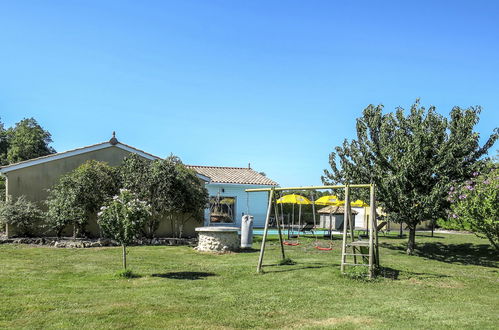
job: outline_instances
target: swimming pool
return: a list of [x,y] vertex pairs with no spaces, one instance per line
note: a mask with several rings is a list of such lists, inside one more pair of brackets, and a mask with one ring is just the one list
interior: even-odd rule
[[[330,233],[326,230],[314,230],[315,235],[322,236]],[[263,235],[264,229],[254,229],[253,232],[254,235]],[[278,230],[276,229],[269,229],[268,232],[269,235],[278,235]],[[287,230],[282,230],[282,234],[285,235],[287,235]],[[341,234],[341,232],[337,231],[333,231],[333,234],[338,235],[336,234]],[[310,233],[312,232],[306,232],[306,235],[314,235]],[[299,233],[302,235],[303,235],[303,233]]]

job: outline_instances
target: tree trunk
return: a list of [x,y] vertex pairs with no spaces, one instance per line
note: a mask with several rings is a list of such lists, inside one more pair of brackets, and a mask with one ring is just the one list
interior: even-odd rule
[[415,240],[416,230],[415,226],[409,226],[409,235],[407,247],[407,251],[406,251],[408,255],[413,255],[413,254],[415,247]]
[[434,236],[435,223],[434,220],[431,220],[431,237],[435,237]]
[[402,238],[403,236],[403,224],[401,221],[399,231],[399,237]]
[[126,271],[127,266],[126,257],[126,245],[122,245],[123,251],[123,266]]

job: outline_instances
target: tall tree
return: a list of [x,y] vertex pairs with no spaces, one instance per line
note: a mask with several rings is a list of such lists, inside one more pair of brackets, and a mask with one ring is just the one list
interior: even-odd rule
[[330,156],[331,171],[325,170],[325,174],[322,178],[325,184],[371,182],[376,184],[378,200],[389,215],[389,220],[400,223],[405,223],[409,229],[407,253],[412,255],[415,247],[415,236],[416,226],[426,220],[434,221],[438,218],[445,217],[445,212],[449,206],[446,196],[453,181],[461,182],[467,179],[484,164],[482,158],[499,136],[497,127],[484,145],[479,146],[479,134],[473,130],[479,119],[480,107],[471,107],[467,109],[453,108],[450,114],[450,120],[438,114],[433,106],[426,110],[417,99],[406,116],[403,108],[397,108],[395,113],[382,114],[383,106],[369,105],[363,112],[363,116],[357,119],[357,138],[351,141],[345,140],[342,146],[337,146]]
[[34,118],[26,118],[15,124],[15,126],[7,130],[8,149],[7,154],[7,160],[9,163],[13,163],[38,157],[47,155],[55,152],[55,150],[49,145],[52,141],[51,135],[48,131],[43,129]]

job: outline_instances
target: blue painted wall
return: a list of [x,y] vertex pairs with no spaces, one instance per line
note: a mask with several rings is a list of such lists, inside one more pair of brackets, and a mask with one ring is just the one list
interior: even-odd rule
[[[210,196],[216,196],[220,192],[220,196],[229,197],[236,197],[235,208],[235,224],[210,224],[213,225],[235,225],[240,226],[243,213],[252,215],[254,218],[254,227],[264,227],[268,200],[268,192],[256,192],[246,193],[244,189],[259,188],[268,188],[271,186],[265,185],[248,185],[234,184],[210,183],[206,185]],[[209,209],[205,209],[205,225],[209,225]]]

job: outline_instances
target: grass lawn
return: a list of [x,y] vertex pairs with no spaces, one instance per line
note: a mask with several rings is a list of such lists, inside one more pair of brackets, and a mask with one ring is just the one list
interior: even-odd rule
[[450,235],[436,234],[437,237],[417,236],[418,255],[410,257],[404,254],[404,241],[394,237],[381,237],[381,260],[385,276],[372,281],[350,279],[340,275],[339,266],[341,241],[336,239],[334,252],[317,251],[307,244],[286,248],[296,265],[277,266],[279,251],[275,236],[271,241],[265,260],[265,274],[255,274],[258,252],[213,255],[199,253],[188,247],[133,247],[129,249],[129,265],[141,278],[123,279],[113,276],[121,267],[121,248],[63,249],[14,245],[0,245],[0,328],[47,328],[55,327],[94,328],[247,328],[251,327],[320,328],[495,328],[499,327],[499,258],[486,241],[471,235]]

